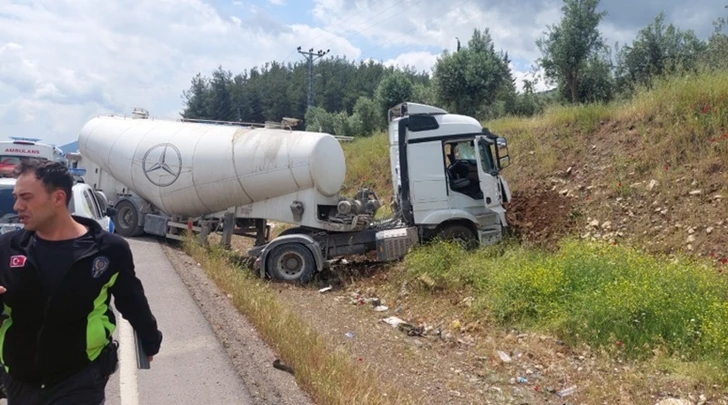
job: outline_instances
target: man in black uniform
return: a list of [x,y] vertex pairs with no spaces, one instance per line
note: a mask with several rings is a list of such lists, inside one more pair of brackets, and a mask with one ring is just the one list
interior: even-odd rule
[[17,180],[14,191],[16,202],[14,207],[25,229],[0,235],[0,307],[6,317],[0,328],[0,378],[10,405],[41,404],[103,405],[108,378],[117,370],[117,343],[110,338],[115,328],[115,317],[109,303],[113,294],[115,306],[136,331],[150,360],[159,351],[162,335],[152,314],[141,283],[135,274],[132,253],[128,244],[122,237],[104,231],[96,221],[71,215],[68,209],[74,181],[66,166],[58,162],[32,160],[18,164],[16,171]]

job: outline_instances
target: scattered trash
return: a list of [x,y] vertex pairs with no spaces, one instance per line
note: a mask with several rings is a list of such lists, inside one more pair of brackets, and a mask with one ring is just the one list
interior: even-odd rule
[[399,318],[394,316],[390,316],[392,317],[385,318],[381,320],[389,324],[393,327],[397,327],[401,324],[405,324],[406,322]]
[[525,378],[520,376],[518,377],[517,378],[517,382],[523,384],[527,383],[529,381]]
[[280,361],[280,359],[276,359],[273,363],[273,367],[280,370],[285,371],[291,374],[295,374],[293,368],[287,365]]
[[355,335],[351,332],[347,332],[345,335],[350,338],[353,338],[354,336]]
[[436,283],[435,282],[430,276],[426,274],[422,274],[419,278],[420,281],[430,288],[434,288]]
[[410,336],[423,336],[425,332],[425,330],[424,326],[415,326],[407,323],[403,323],[398,325],[399,330],[405,332]]
[[558,392],[557,393],[558,396],[563,397],[570,395],[576,392],[577,388],[577,386],[575,385],[570,387],[569,387]]
[[375,306],[375,311],[379,312],[383,312],[388,310],[388,307],[384,305],[380,305],[376,307]]
[[382,319],[382,321],[387,323],[396,328],[406,333],[410,336],[423,336],[425,332],[425,326],[416,326],[412,325],[397,317],[392,316],[387,318]]
[[508,363],[512,361],[511,357],[509,355],[502,351],[499,351],[497,352],[500,358],[503,362]]
[[332,286],[330,284],[330,286],[323,288],[319,290],[319,293],[326,293],[324,292],[330,291],[332,290]]

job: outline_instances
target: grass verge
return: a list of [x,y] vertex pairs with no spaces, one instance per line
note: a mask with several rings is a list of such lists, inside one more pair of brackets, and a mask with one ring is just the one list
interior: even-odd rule
[[444,295],[466,290],[473,296],[472,316],[486,318],[504,326],[536,330],[557,335],[561,339],[573,345],[585,343],[614,355],[635,359],[647,359],[659,352],[679,361],[700,364],[710,372],[703,376],[717,383],[728,383],[728,282],[725,277],[728,266],[719,269],[690,258],[671,259],[646,254],[630,247],[565,239],[555,254],[508,244],[480,249],[468,254],[454,246],[442,243],[416,249],[406,258],[405,265],[410,277],[429,276],[438,288],[421,293]]
[[294,310],[279,302],[271,288],[249,271],[245,271],[235,264],[227,251],[215,245],[204,247],[189,237],[184,243],[185,252],[199,262],[208,275],[223,292],[231,294],[235,307],[251,321],[264,341],[276,351],[283,361],[293,367],[298,384],[307,392],[316,404],[369,404],[374,405],[409,404],[414,402],[379,382],[375,370],[359,364],[343,349],[332,350],[332,345],[304,322]]

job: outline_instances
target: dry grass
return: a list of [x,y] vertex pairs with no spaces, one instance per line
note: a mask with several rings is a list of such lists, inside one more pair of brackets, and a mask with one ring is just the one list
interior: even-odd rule
[[335,348],[320,334],[300,319],[295,310],[278,301],[270,285],[234,264],[228,253],[213,244],[207,249],[188,238],[184,246],[186,252],[200,263],[205,271],[222,291],[231,295],[235,307],[253,323],[264,341],[279,354],[282,361],[292,366],[298,383],[312,398],[317,404],[363,404],[382,405],[411,403],[408,398],[404,398],[391,387],[380,382],[374,370],[357,363],[345,349]]

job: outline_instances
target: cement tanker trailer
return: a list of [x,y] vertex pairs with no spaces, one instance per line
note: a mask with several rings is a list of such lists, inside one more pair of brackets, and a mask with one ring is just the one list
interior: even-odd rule
[[[505,139],[493,135],[473,118],[449,113],[436,107],[412,103],[403,103],[389,110],[389,139],[394,198],[392,218],[378,221],[374,219],[381,204],[374,191],[362,187],[352,198],[339,195],[346,175],[345,155],[337,139],[329,134],[227,124],[117,117],[96,117],[83,126],[79,138],[79,162],[86,162],[87,179],[108,196],[117,210],[116,228],[118,233],[129,236],[144,232],[175,238],[181,238],[172,228],[184,228],[190,219],[219,218],[229,230],[234,225],[244,231],[255,230],[256,246],[248,251],[261,275],[284,280],[306,282],[331,259],[340,256],[373,252],[381,262],[397,259],[405,255],[413,245],[437,236],[460,241],[468,245],[493,243],[501,238],[506,223],[503,203],[511,199],[507,184],[499,173],[509,160]],[[268,219],[295,225],[270,241],[267,232]],[[112,184],[113,190],[103,190],[105,184]]]

